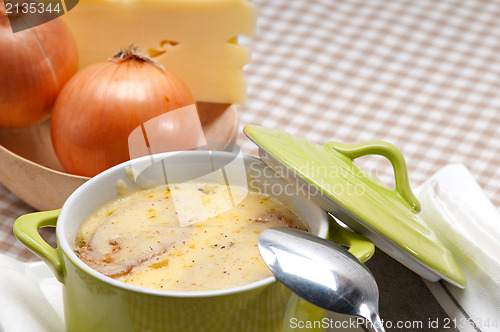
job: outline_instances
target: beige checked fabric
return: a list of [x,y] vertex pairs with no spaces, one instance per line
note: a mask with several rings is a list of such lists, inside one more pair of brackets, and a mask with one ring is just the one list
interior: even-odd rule
[[14,221],[17,217],[27,213],[33,212],[33,209],[22,202],[5,188],[5,187],[0,184],[0,253],[7,253],[12,256],[23,261],[36,259],[37,258],[33,255],[19,243],[15,237],[12,229]]
[[[241,112],[241,124],[256,124],[272,128],[278,128],[318,143],[325,143],[330,140],[351,143],[369,140],[386,140],[396,145],[405,154],[412,186],[417,186],[443,166],[450,163],[465,163],[494,204],[500,208],[500,1],[452,0],[439,1],[333,0],[256,0],[259,10],[258,30],[253,45],[253,58],[247,72],[248,89],[248,102]],[[393,175],[389,164],[379,158],[365,158],[361,163],[389,184]],[[255,148],[242,134],[239,141],[246,153],[255,153]]]

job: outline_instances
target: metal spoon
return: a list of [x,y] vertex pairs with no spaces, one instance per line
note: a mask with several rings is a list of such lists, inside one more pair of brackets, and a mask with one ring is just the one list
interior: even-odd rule
[[261,232],[258,238],[258,245],[260,253],[264,261],[279,281],[299,296],[318,307],[338,313],[355,316],[363,317],[369,321],[373,331],[378,332],[385,331],[378,312],[379,293],[375,279],[369,270],[344,248],[329,241],[303,231],[286,227],[277,227],[267,229]]

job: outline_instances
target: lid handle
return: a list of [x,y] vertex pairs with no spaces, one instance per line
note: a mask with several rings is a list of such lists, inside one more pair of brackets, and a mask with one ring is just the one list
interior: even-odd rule
[[403,155],[394,145],[383,141],[369,141],[369,142],[350,144],[345,144],[337,142],[328,142],[326,146],[338,152],[343,154],[353,160],[359,157],[370,155],[379,155],[388,159],[391,163],[394,171],[395,177],[396,190],[411,207],[417,212],[421,210],[421,205],[413,193],[410,187],[406,165]]

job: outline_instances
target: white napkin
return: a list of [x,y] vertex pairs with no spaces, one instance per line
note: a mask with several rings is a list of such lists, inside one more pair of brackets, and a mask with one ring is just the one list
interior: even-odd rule
[[57,281],[52,272],[45,263],[41,262],[29,263],[23,263],[0,253],[0,331],[5,332],[64,332],[63,304],[62,295],[62,285]]
[[480,331],[485,332],[500,331],[500,216],[496,209],[485,195],[464,164],[448,165],[442,169],[425,182],[417,195],[422,205],[421,216],[431,229],[435,231],[440,239],[452,252],[467,279],[469,285],[464,289],[460,289],[444,282],[435,283],[425,282],[428,286],[438,301],[451,318],[448,322],[436,322],[438,328],[455,327],[462,331]]

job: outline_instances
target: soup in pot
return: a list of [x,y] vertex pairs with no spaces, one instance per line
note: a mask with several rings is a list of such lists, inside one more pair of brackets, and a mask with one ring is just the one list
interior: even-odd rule
[[[262,230],[276,226],[285,226],[307,230],[299,216],[275,197],[233,186],[229,188],[225,185],[186,183],[177,185],[161,186],[128,194],[104,205],[82,223],[75,241],[75,251],[81,260],[100,273],[126,283],[147,288],[174,291],[202,291],[223,289],[239,286],[260,280],[272,275],[260,256],[257,245],[257,237]],[[242,197],[241,201],[228,204],[228,197]]]

